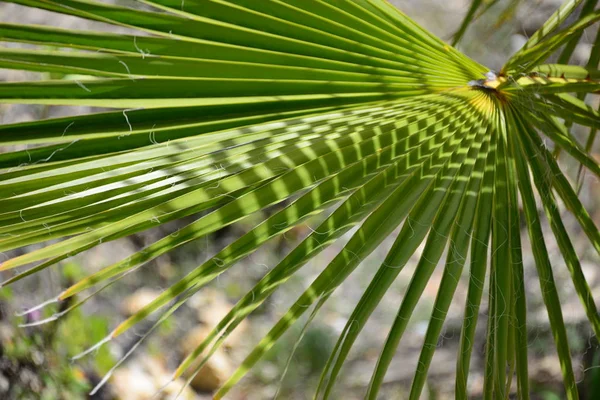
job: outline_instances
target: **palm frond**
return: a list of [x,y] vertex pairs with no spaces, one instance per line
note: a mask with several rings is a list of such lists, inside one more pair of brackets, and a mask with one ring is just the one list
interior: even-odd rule
[[[599,47],[594,48],[587,67],[566,65],[583,32],[600,19],[592,1],[586,1],[577,22],[561,27],[582,1],[568,0],[497,75],[438,39],[383,0],[289,1],[219,0],[145,0],[143,10],[84,0],[13,0],[18,4],[128,28],[132,33],[122,34],[0,23],[0,40],[32,44],[36,47],[0,49],[0,67],[49,73],[61,79],[0,83],[0,100],[4,103],[99,106],[111,111],[0,126],[1,144],[29,147],[0,153],[0,252],[23,248],[27,251],[0,264],[6,286],[97,246],[193,215],[196,220],[127,257],[83,278],[35,308],[77,297],[70,306],[43,322],[54,321],[158,257],[230,225],[254,219],[262,210],[277,204],[285,205],[180,279],[149,304],[119,324],[98,346],[119,336],[153,315],[159,315],[148,334],[194,294],[266,243],[319,215],[319,225],[247,292],[175,371],[173,379],[198,371],[233,330],[303,266],[347,232],[353,232],[348,242],[249,354],[215,397],[222,398],[311,307],[311,319],[349,275],[398,227],[401,231],[352,313],[326,365],[315,396],[329,399],[353,344],[380,301],[420,245],[425,247],[378,358],[366,395],[375,400],[411,317],[446,248],[443,273],[410,392],[412,400],[420,397],[440,334],[464,267],[469,267],[469,282],[457,361],[456,398],[467,399],[467,380],[485,279],[490,280],[485,392],[487,397],[507,398],[514,374],[520,398],[529,397],[524,272],[519,224],[526,224],[562,369],[567,397],[577,399],[578,394],[559,298],[537,210],[541,204],[595,334],[600,334],[600,318],[576,252],[561,217],[558,199],[573,215],[600,256],[600,232],[567,177],[542,142],[543,134],[598,178],[600,163],[589,153],[600,121],[600,112],[584,103],[584,95],[600,93]],[[578,143],[569,129],[572,123],[591,128],[585,147]],[[475,0],[455,40],[459,40],[482,3]],[[558,64],[543,64],[565,45]]]

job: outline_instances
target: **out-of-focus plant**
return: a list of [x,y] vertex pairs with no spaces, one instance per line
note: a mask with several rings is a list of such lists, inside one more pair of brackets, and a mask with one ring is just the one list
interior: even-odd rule
[[[384,0],[184,0],[144,0],[145,11],[86,0],[12,0],[16,3],[133,29],[132,33],[119,34],[14,24],[0,24],[2,41],[31,43],[41,47],[0,50],[0,67],[75,75],[79,79],[0,83],[0,102],[109,107],[115,111],[1,126],[0,139],[4,145],[37,145],[0,154],[0,252],[42,243],[48,244],[2,262],[0,269],[8,272],[29,264],[31,268],[6,276],[5,286],[96,246],[188,216],[200,215],[197,220],[126,258],[85,277],[39,307],[79,297],[46,321],[51,323],[73,311],[90,296],[161,255],[287,200],[287,204],[163,292],[157,299],[116,327],[94,350],[156,313],[156,327],[197,291],[265,243],[302,224],[317,222],[309,234],[249,291],[177,369],[174,378],[205,362],[232,330],[315,255],[349,231],[350,240],[248,356],[215,397],[223,397],[304,313],[313,315],[354,270],[394,229],[402,227],[393,245],[356,307],[326,362],[315,397],[328,398],[356,338],[396,277],[421,243],[425,248],[379,356],[365,397],[375,399],[416,304],[447,247],[449,251],[409,396],[415,400],[421,395],[440,333],[464,266],[470,274],[456,373],[456,398],[467,398],[467,379],[484,284],[490,281],[484,397],[507,398],[515,376],[519,398],[528,399],[527,330],[520,225],[526,225],[569,399],[579,398],[565,326],[540,219],[547,219],[596,336],[600,333],[598,312],[561,214],[563,208],[573,214],[594,250],[600,254],[600,232],[546,144],[546,139],[579,162],[588,173],[600,178],[600,163],[589,154],[599,125],[600,113],[582,100],[600,90],[598,38],[585,68],[567,63],[583,32],[600,20],[595,1],[567,0],[499,71],[490,71],[423,29]],[[570,130],[576,124],[589,130],[585,146],[576,141]],[[583,2],[580,17],[565,22]],[[465,25],[479,14],[472,7]],[[559,63],[545,63],[557,53]]]
[[[70,359],[104,336],[108,331],[108,321],[99,316],[87,316],[79,309],[72,312],[57,324],[36,326],[20,330],[17,325],[32,324],[50,315],[57,310],[48,309],[40,311],[34,311],[18,317],[5,312],[0,319],[0,372],[7,385],[0,390],[0,397],[8,399],[40,399],[44,400],[63,399],[79,399],[86,396],[102,374],[107,372],[115,361],[106,347],[100,350],[94,362],[86,365],[74,365]],[[2,288],[0,292],[0,302],[6,304],[14,298],[10,288]],[[67,264],[64,270],[64,276],[68,282],[71,274],[79,268],[74,264]]]

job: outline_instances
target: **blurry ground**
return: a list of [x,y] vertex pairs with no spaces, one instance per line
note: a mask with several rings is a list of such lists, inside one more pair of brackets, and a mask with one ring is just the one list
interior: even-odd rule
[[[11,293],[4,291],[0,300],[0,398],[11,390],[12,398],[25,399],[85,398],[88,391],[115,362],[130,349],[147,327],[143,325],[135,332],[75,364],[68,364],[68,359],[103,337],[118,322],[250,227],[239,226],[219,232],[211,237],[185,246],[167,257],[162,257],[86,303],[82,312],[75,313],[57,325],[48,325],[38,329],[17,330],[11,324],[14,307],[27,307],[54,296],[72,280],[122,258],[192,219],[94,249],[58,269],[42,273],[14,286]],[[206,327],[211,325],[307,232],[302,227],[237,265],[192,299],[169,323],[162,327],[116,373],[107,388],[94,398],[108,399],[119,393],[118,399],[147,399],[166,381],[186,350],[206,334]],[[303,326],[298,326],[280,342],[228,398],[233,399],[271,399],[277,391],[282,399],[310,399],[321,367],[353,308],[395,239],[392,234],[356,271],[328,302],[300,343],[285,377],[280,377]],[[325,251],[290,280],[285,290],[277,292],[248,322],[204,372],[204,380],[195,382],[196,391],[186,391],[185,398],[210,398],[203,390],[209,390],[222,381],[305,288],[342,247],[343,239]],[[460,49],[486,66],[497,70],[509,54],[518,48],[560,2],[550,1],[528,1],[516,12],[515,22],[495,25],[508,0],[468,31]],[[343,371],[335,398],[361,399],[373,367],[419,256],[418,251],[410,265],[401,273],[361,335]],[[534,265],[523,236],[530,333],[530,371],[535,399],[561,399],[560,370],[542,301]],[[441,267],[430,281],[386,377],[381,399],[403,399],[416,365],[441,273]],[[594,346],[583,310],[570,282],[570,277],[549,229],[545,225],[547,242],[559,288],[579,380],[584,384],[593,370],[583,372],[594,353]],[[452,398],[456,355],[467,282],[464,278],[457,291],[429,376],[429,397],[439,399]],[[450,38],[466,9],[467,1],[453,0],[396,1],[396,4],[407,14],[444,39]],[[0,20],[13,22],[50,23],[64,27],[104,29],[102,24],[85,22],[3,3],[0,7]],[[567,215],[566,222],[596,300],[600,302],[600,261],[574,220]],[[0,105],[0,122],[6,123],[94,111],[90,109]],[[482,388],[483,354],[486,314],[482,312],[472,365],[471,391],[477,398]],[[600,224],[600,182],[587,177],[581,197],[596,222]],[[1,70],[0,79],[9,81],[35,78],[39,75]],[[586,49],[585,44],[575,53],[574,62],[585,63]],[[566,158],[565,165],[571,177],[576,174],[576,165]]]

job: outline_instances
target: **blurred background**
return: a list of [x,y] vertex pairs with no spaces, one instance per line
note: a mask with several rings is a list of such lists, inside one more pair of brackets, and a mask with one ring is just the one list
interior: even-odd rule
[[[39,320],[55,312],[51,309],[18,317],[14,314],[56,295],[65,287],[84,276],[125,257],[195,219],[191,217],[114,243],[102,245],[62,264],[0,291],[0,399],[83,399],[117,361],[134,346],[151,323],[143,324],[131,333],[72,364],[70,358],[102,339],[115,325],[144,306],[164,289],[253,226],[249,223],[237,225],[190,244],[156,260],[120,281],[59,321],[23,330],[17,324]],[[150,399],[167,380],[178,363],[252,286],[309,232],[311,222],[266,245],[262,250],[244,260],[200,292],[148,338],[113,375],[109,383],[91,399]],[[348,317],[395,239],[393,234],[344,282],[301,337],[305,319],[295,326],[227,398],[232,399],[269,399],[277,395],[282,399],[311,399],[320,371]],[[246,321],[230,338],[183,393],[181,399],[206,399],[232,372],[256,342],[276,322],[349,238],[348,234],[308,264]],[[468,30],[459,49],[488,67],[497,70],[562,2],[558,0],[501,0]],[[530,346],[529,352],[532,398],[550,400],[563,398],[561,373],[525,231],[523,235]],[[340,378],[334,398],[361,399],[382,346],[422,249],[417,250],[412,262],[399,276],[361,334]],[[600,399],[600,353],[548,225],[543,221],[568,332],[582,398]],[[442,273],[438,267],[421,300],[386,377],[381,399],[406,398]],[[453,399],[455,363],[468,281],[464,278],[458,289],[430,370],[426,399]],[[392,0],[401,10],[444,40],[450,40],[468,7],[468,0]],[[0,5],[1,22],[45,24],[78,29],[120,30],[105,25],[4,3]],[[564,216],[596,301],[600,301],[600,260],[573,218]],[[89,108],[0,105],[1,124],[99,111]],[[469,386],[474,399],[481,397],[483,387],[484,347],[487,302],[485,295],[478,326],[480,342],[475,343]],[[600,225],[600,181],[587,175],[580,197],[596,222]],[[596,32],[589,31],[575,52],[572,63],[585,65]],[[0,69],[0,81],[47,79],[48,75]],[[578,164],[561,154],[562,165],[570,177],[576,176]],[[172,399],[184,383],[178,380],[157,398]],[[575,133],[581,140],[588,132],[575,129]],[[116,0],[118,4],[131,6],[133,2]],[[600,157],[598,142],[593,154]],[[17,251],[0,257],[15,256]]]

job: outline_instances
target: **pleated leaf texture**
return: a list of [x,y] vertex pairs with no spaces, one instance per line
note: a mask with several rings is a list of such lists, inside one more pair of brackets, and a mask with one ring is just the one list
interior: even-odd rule
[[[587,67],[568,65],[570,55],[586,29],[600,19],[595,1],[567,1],[498,72],[492,72],[429,33],[385,0],[144,0],[140,9],[84,0],[13,0],[18,4],[129,28],[132,34],[67,30],[59,27],[0,23],[0,40],[36,45],[0,48],[0,67],[49,73],[75,78],[0,83],[0,103],[100,106],[113,111],[0,126],[0,140],[6,151],[0,153],[0,253],[21,248],[26,250],[0,264],[5,286],[100,245],[195,214],[196,220],[124,259],[87,276],[36,308],[72,299],[68,308],[42,322],[52,323],[100,291],[162,255],[233,224],[262,215],[264,220],[186,275],[141,310],[118,325],[98,347],[150,319],[154,329],[197,292],[267,242],[306,222],[318,224],[254,285],[176,370],[173,380],[200,368],[235,328],[310,260],[345,234],[349,239],[214,396],[221,399],[298,319],[314,315],[360,263],[398,227],[398,236],[354,309],[324,369],[315,397],[331,398],[342,367],[356,339],[385,294],[419,246],[425,246],[381,351],[365,396],[375,399],[414,310],[438,264],[443,271],[410,392],[410,399],[420,398],[432,358],[461,275],[469,281],[456,368],[456,399],[468,398],[467,380],[485,282],[490,281],[485,376],[485,398],[508,398],[514,374],[519,398],[529,399],[526,314],[521,226],[526,226],[569,400],[579,398],[562,311],[546,245],[542,221],[547,220],[572,278],[573,284],[597,337],[600,333],[598,310],[561,214],[572,214],[594,250],[600,255],[600,231],[578,196],[578,182],[566,176],[546,141],[581,164],[583,171],[600,179],[600,163],[590,155],[600,114],[583,100],[600,92],[600,41],[597,37]],[[575,124],[590,132],[585,145],[578,143],[571,132]],[[483,4],[475,0],[457,41]],[[277,204],[285,205],[266,215],[258,212]],[[559,63],[545,64],[549,56],[559,54]],[[567,20],[578,9],[579,17]]]

